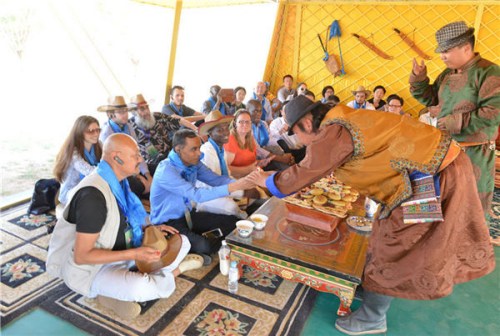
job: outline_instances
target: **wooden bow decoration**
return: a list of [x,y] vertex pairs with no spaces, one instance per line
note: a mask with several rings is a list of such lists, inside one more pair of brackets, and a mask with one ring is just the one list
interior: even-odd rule
[[357,34],[351,34],[354,36],[359,39],[360,42],[366,46],[376,54],[381,57],[385,59],[390,60],[394,58],[380,49],[372,43],[365,38]]
[[410,39],[407,35],[403,33],[399,30],[395,28],[393,30],[397,33],[406,44],[412,49],[422,58],[428,60],[432,59],[432,57],[428,55],[424,52],[417,46],[416,45],[414,41]]

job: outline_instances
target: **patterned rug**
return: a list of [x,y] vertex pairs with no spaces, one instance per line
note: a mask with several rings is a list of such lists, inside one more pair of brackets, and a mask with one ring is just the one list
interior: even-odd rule
[[492,213],[490,223],[490,236],[494,238],[499,238],[500,236],[500,189],[496,188],[495,191],[492,203]]
[[143,303],[140,317],[132,321],[122,320],[112,312],[98,305],[95,300],[85,298],[67,288],[61,280],[54,279],[45,273],[45,263],[48,244],[50,236],[47,232],[47,228],[54,224],[55,218],[49,215],[33,216],[26,216],[27,205],[2,213],[0,250],[1,256],[1,326],[4,326],[19,316],[36,307],[40,307],[51,314],[55,315],[92,334],[105,335],[282,335],[299,335],[314,303],[317,292],[305,286],[287,281],[271,274],[259,272],[245,266],[236,296],[227,292],[227,278],[220,274],[217,259],[210,265],[181,275],[176,281],[176,290],[170,298]]

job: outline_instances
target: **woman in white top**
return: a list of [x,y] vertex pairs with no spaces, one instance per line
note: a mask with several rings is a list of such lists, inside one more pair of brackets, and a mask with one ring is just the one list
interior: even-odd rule
[[61,184],[59,195],[59,202],[64,206],[69,199],[70,192],[83,178],[91,173],[99,162],[102,154],[102,147],[99,141],[100,128],[98,120],[90,116],[80,116],[75,122],[71,131],[61,148],[57,156],[54,171],[54,176]]

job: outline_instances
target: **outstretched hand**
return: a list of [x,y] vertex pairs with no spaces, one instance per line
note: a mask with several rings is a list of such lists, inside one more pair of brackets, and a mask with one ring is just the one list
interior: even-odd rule
[[415,57],[413,60],[413,68],[412,70],[414,75],[418,76],[422,74],[426,74],[427,72],[426,66],[423,59],[419,65]]
[[266,179],[271,175],[275,173],[275,171],[264,171],[261,169],[257,169],[247,176],[257,185],[261,187],[266,187]]

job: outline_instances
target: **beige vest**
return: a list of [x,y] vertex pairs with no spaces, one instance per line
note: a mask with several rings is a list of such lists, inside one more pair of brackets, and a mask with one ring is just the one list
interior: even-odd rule
[[64,210],[62,217],[58,220],[51,238],[49,245],[46,267],[49,274],[55,277],[62,278],[67,286],[74,291],[87,297],[90,297],[90,291],[95,276],[102,266],[93,264],[76,264],[74,260],[74,247],[76,235],[76,224],[67,222],[70,201],[79,189],[89,186],[96,187],[104,195],[107,207],[107,216],[103,227],[95,244],[96,248],[111,250],[115,243],[119,228],[120,216],[118,206],[115,198],[108,184],[97,172],[93,172],[82,180],[76,187]]
[[384,218],[396,207],[412,195],[409,174],[415,170],[432,175],[436,174],[449,148],[451,140],[450,136],[431,126],[422,123],[410,117],[397,115],[386,112],[371,111],[359,109],[355,110],[346,106],[338,105],[327,113],[321,125],[339,124],[347,128],[351,134],[354,147],[354,153],[351,160],[335,170],[335,175],[343,182],[359,190],[361,194],[370,195],[371,198],[385,205],[379,217]]

